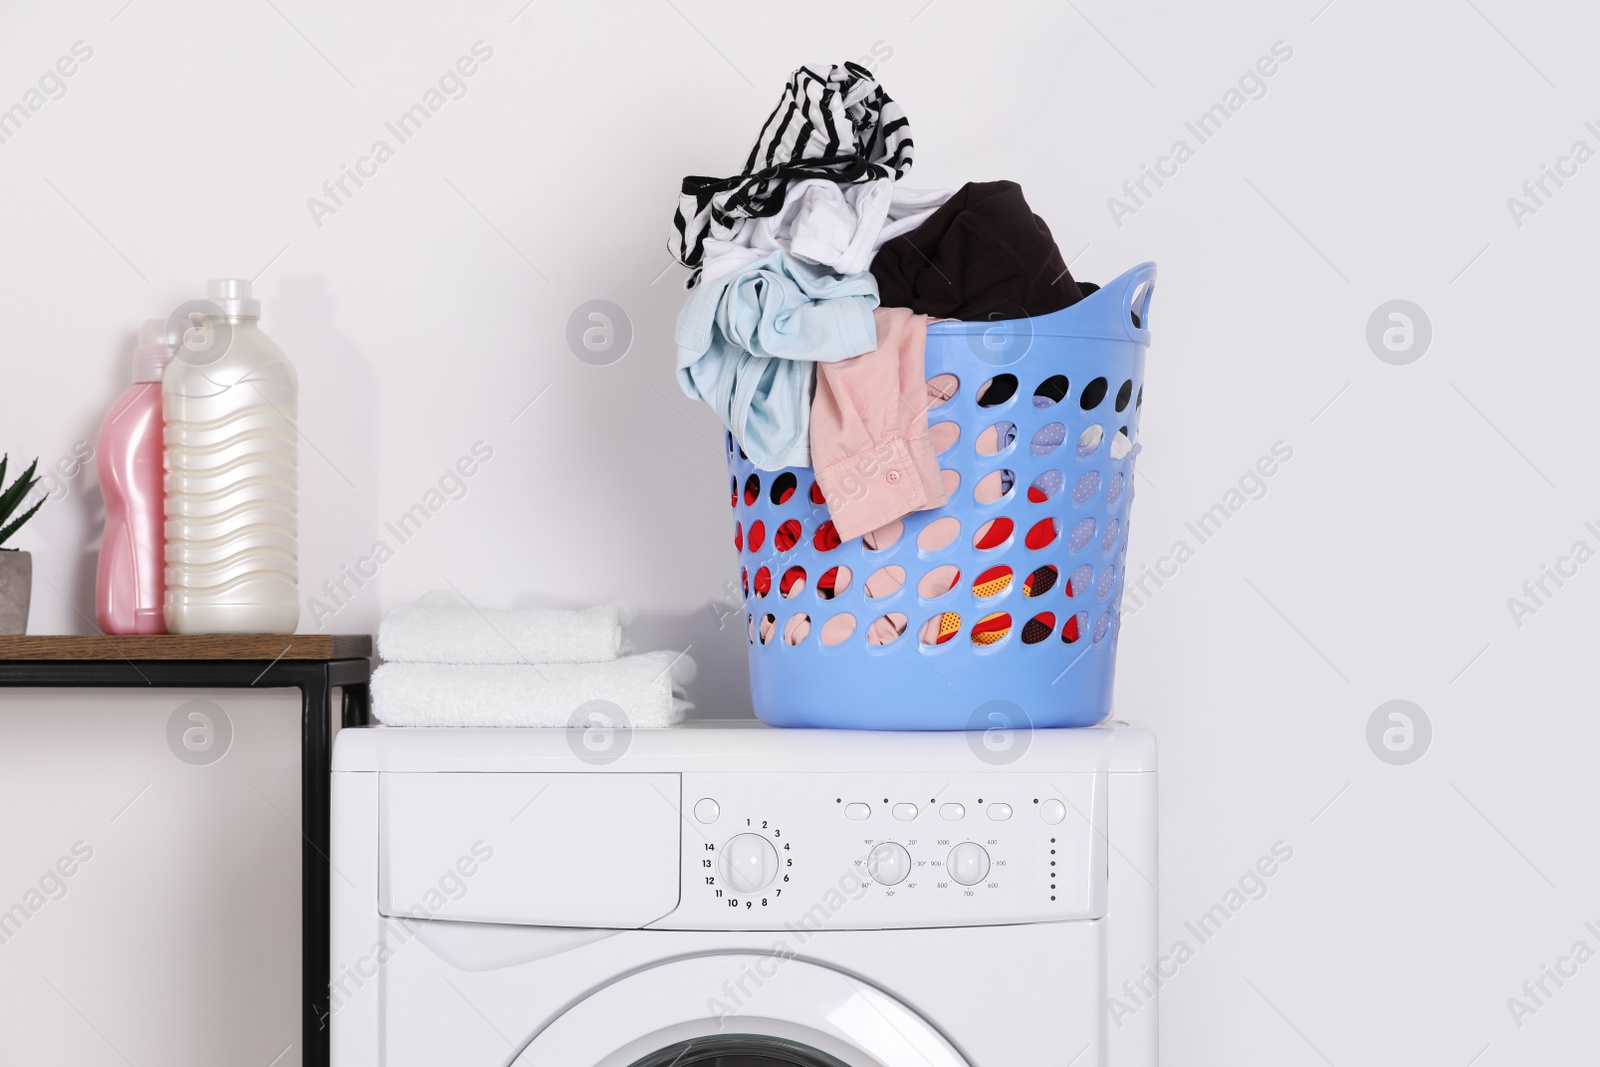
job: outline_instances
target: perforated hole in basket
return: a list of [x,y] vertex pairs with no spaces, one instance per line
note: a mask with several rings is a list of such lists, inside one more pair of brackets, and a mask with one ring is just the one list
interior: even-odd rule
[[1107,523],[1101,537],[1101,550],[1109,552],[1115,544],[1120,525],[1118,519],[1112,518]]
[[742,522],[736,520],[736,527],[734,539],[736,550],[743,551],[743,527]]
[[924,599],[935,599],[948,593],[960,579],[960,569],[954,565],[946,564],[935,568],[924,575],[918,585],[918,596]]
[[1101,482],[1100,472],[1091,470],[1084,473],[1080,476],[1073,489],[1072,497],[1074,504],[1080,506],[1091,500],[1098,490]]
[[764,598],[770,593],[772,581],[770,568],[763,566],[756,571],[753,582],[753,587],[757,596]]
[[1037,568],[1024,579],[1022,590],[1024,597],[1037,597],[1043,595],[1055,586],[1059,576],[1059,569],[1055,566],[1048,563]]
[[780,524],[774,534],[773,543],[777,552],[784,553],[791,551],[802,538],[802,525],[797,519],[789,519]]
[[1003,547],[1012,534],[1015,524],[1009,517],[1001,516],[984,522],[973,536],[973,547],[981,551],[991,551]]
[[1089,621],[1087,612],[1078,612],[1067,619],[1062,626],[1062,641],[1067,644],[1074,644],[1085,635]]
[[1035,390],[1033,396],[1033,407],[1041,409],[1052,407],[1066,397],[1070,390],[1070,383],[1067,375],[1057,374],[1043,380]]
[[1053,612],[1046,611],[1036,615],[1025,624],[1021,634],[1021,640],[1024,645],[1032,645],[1040,643],[1047,639],[1054,630],[1056,618]]
[[758,519],[751,524],[748,533],[748,539],[749,549],[752,553],[759,552],[765,540],[765,526],[763,521]]
[[955,374],[943,373],[926,380],[928,406],[930,410],[939,407],[953,399],[959,393],[959,380]]
[[825,622],[820,632],[819,639],[822,645],[831,647],[841,644],[854,633],[856,626],[856,620],[853,614],[841,613],[833,616]]
[[946,644],[960,632],[961,616],[955,612],[942,612],[928,619],[919,630],[919,642],[925,646],[936,646]]
[[799,645],[811,632],[811,620],[809,614],[800,613],[790,617],[785,624],[783,639],[785,645],[791,647]]
[[1030,449],[1033,455],[1038,456],[1048,455],[1056,450],[1064,443],[1066,436],[1066,429],[1063,423],[1053,421],[1036,431],[1030,443]]
[[817,584],[817,594],[820,600],[831,600],[848,589],[852,578],[852,572],[848,566],[834,566],[823,573]]
[[1014,444],[1016,437],[1016,425],[1008,421],[999,421],[981,431],[975,441],[975,452],[981,456],[993,456],[1002,453]]
[[930,427],[930,438],[936,454],[942,454],[948,451],[958,443],[961,433],[961,429],[958,423],[947,421],[937,423]]
[[1013,471],[1006,469],[990,471],[979,480],[974,489],[974,501],[979,504],[987,504],[1001,501],[1010,495],[1015,483],[1015,475]]
[[1101,614],[1095,623],[1093,638],[1093,642],[1097,644],[1101,642],[1105,637],[1110,624],[1110,616],[1109,611]]
[[745,506],[753,506],[759,498],[760,488],[760,479],[758,474],[752,472],[745,481],[743,494]]
[[1113,438],[1109,451],[1110,459],[1119,460],[1125,457],[1132,449],[1132,442],[1127,426],[1122,426]]
[[797,476],[792,471],[786,471],[779,474],[773,483],[769,493],[769,498],[774,505],[783,505],[792,497],[798,486]]
[[1008,589],[1013,579],[1013,571],[1010,566],[998,565],[987,569],[980,573],[972,584],[973,595],[979,599],[989,599],[1000,595]]
[[940,473],[944,493],[947,498],[954,497],[958,491],[961,483],[961,475],[953,469],[942,469]]
[[874,646],[884,646],[892,643],[904,634],[908,620],[905,614],[898,612],[891,612],[877,618],[869,625],[867,637],[868,644]]
[[878,529],[867,533],[862,536],[862,541],[865,548],[870,551],[883,551],[888,549],[900,539],[904,531],[904,525],[902,521],[896,520]]
[[1124,475],[1120,472],[1116,472],[1108,481],[1106,496],[1106,503],[1108,507],[1116,504],[1122,493],[1124,482]]
[[980,408],[992,408],[1001,406],[1013,398],[1017,390],[1018,380],[1014,374],[1004,373],[989,379],[980,386],[977,395],[977,403]]
[[1099,598],[1103,599],[1108,596],[1113,586],[1115,575],[1115,569],[1114,565],[1108,565],[1101,572],[1096,588],[1096,593]]
[[959,520],[946,515],[931,522],[918,535],[918,548],[925,552],[935,552],[943,549],[950,545],[960,533],[961,526]]
[[1029,530],[1025,539],[1025,544],[1028,549],[1037,551],[1046,547],[1055,542],[1059,534],[1060,527],[1058,520],[1052,517],[1037,521]]
[[730,505],[736,508],[738,504],[738,482],[736,476],[730,476],[731,487],[730,500]]
[[1082,410],[1087,411],[1094,409],[1104,400],[1108,390],[1107,380],[1103,377],[1096,377],[1085,386],[1080,398],[1080,406]]
[[1089,588],[1093,574],[1092,567],[1086,563],[1077,567],[1069,577],[1066,592],[1067,597],[1076,597],[1082,594]]
[[776,622],[775,615],[770,612],[762,616],[757,628],[757,636],[760,644],[765,645],[770,642],[776,631]]
[[750,595],[750,586],[748,569],[742,566],[740,567],[741,580],[741,585],[743,597],[748,599]]
[[825,498],[819,484],[815,482],[813,482],[809,491],[809,498],[812,503],[818,506],[825,506],[826,502]]
[[1031,503],[1045,503],[1059,495],[1064,485],[1065,477],[1061,471],[1052,469],[1044,472],[1037,476],[1029,488],[1027,496]]
[[1104,428],[1098,424],[1087,426],[1081,433],[1077,443],[1077,453],[1080,458],[1084,458],[1092,454],[1100,445],[1104,438]]
[[995,612],[982,617],[972,628],[971,633],[973,644],[980,646],[989,646],[998,644],[1009,635],[1012,625],[1011,615],[1007,612]]
[[842,542],[832,521],[828,519],[820,525],[813,536],[813,547],[821,554],[838,548]]
[[1091,517],[1083,517],[1073,528],[1069,536],[1068,545],[1070,551],[1078,552],[1088,545],[1095,535],[1096,527],[1095,520]]
[[1133,391],[1133,384],[1131,380],[1125,380],[1120,387],[1116,396],[1115,406],[1115,410],[1120,413],[1126,408],[1132,397]]
[[889,565],[874,571],[866,580],[863,590],[867,598],[880,599],[896,594],[904,585],[906,573],[903,567],[896,565]]
[[780,593],[784,599],[792,599],[800,595],[806,587],[806,572],[802,566],[791,566],[784,572],[779,584]]

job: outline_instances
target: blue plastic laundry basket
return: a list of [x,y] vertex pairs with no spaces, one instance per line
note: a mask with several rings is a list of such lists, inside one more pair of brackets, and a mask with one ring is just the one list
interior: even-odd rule
[[[1146,262],[1066,310],[1025,320],[935,323],[928,332],[929,419],[947,485],[959,479],[946,506],[917,513],[864,537],[839,544],[810,467],[758,472],[727,437],[755,712],[774,726],[873,729],[973,729],[997,725],[1087,726],[1106,718],[1111,706],[1148,323],[1156,266]],[[974,499],[979,483],[1010,490],[988,504]]]

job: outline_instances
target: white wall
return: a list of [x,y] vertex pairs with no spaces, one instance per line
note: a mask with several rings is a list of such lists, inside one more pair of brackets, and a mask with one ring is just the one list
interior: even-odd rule
[[[304,593],[339,574],[479,439],[495,457],[325,628],[367,631],[387,607],[447,582],[486,604],[575,604],[628,596],[644,606],[655,642],[695,646],[704,714],[746,714],[743,640],[711,610],[733,570],[715,418],[674,390],[671,333],[683,275],[663,250],[677,178],[735,167],[791,68],[893,49],[879,73],[915,126],[918,186],[1018,179],[1083,279],[1104,281],[1146,257],[1160,262],[1131,560],[1154,565],[1275,441],[1294,456],[1124,627],[1118,713],[1158,728],[1164,741],[1163,941],[1172,942],[1279,839],[1295,857],[1166,987],[1163,1026],[1167,1063],[1552,1063],[1588,1047],[1600,994],[1600,962],[1586,965],[1518,1028],[1505,1004],[1598,921],[1592,649],[1600,566],[1585,566],[1518,624],[1506,602],[1600,524],[1590,429],[1599,371],[1581,325],[1597,276],[1590,242],[1600,205],[1600,163],[1584,166],[1518,226],[1506,201],[1580,139],[1599,150],[1593,13],[1575,4],[1331,2],[972,4],[952,0],[766,5],[726,2],[351,4],[107,0],[0,8],[0,105],[82,39],[95,54],[0,152],[0,290],[9,372],[1,448],[50,462],[89,437],[125,378],[133,331],[223,273],[259,277],[265,326],[302,371]],[[97,495],[86,474],[19,539],[37,554],[35,632],[82,630],[90,612]],[[494,56],[338,213],[314,225],[306,203],[479,39]],[[1162,189],[1117,225],[1106,201],[1157,159],[1278,40],[1294,55]],[[625,308],[636,338],[622,362],[599,368],[577,360],[563,339],[569,314],[593,298]],[[1425,759],[1391,767],[1367,748],[1368,717],[1397,697],[1420,704],[1434,729]],[[1367,319],[1393,298],[1425,308],[1434,336],[1421,361],[1393,367],[1368,349]]]

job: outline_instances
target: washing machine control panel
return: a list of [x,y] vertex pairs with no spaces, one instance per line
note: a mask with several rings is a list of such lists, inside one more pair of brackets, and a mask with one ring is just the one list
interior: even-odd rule
[[1106,873],[1106,785],[1103,773],[1009,774],[785,774],[689,773],[682,774],[683,885],[678,910],[654,926],[689,929],[848,929],[999,924],[1099,917],[1104,914]]

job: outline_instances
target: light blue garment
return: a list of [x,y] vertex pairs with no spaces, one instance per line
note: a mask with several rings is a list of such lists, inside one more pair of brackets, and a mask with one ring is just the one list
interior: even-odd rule
[[678,380],[686,396],[706,401],[720,416],[755,467],[768,470],[810,465],[809,426],[816,362],[836,362],[877,348],[873,310],[879,303],[876,279],[869,273],[841,277],[797,259],[780,249],[749,265],[721,277],[702,281],[685,302],[676,329]]

